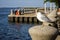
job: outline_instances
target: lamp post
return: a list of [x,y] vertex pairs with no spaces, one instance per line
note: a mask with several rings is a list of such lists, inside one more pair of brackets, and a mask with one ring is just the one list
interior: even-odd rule
[[50,3],[50,13],[52,10],[52,3]]
[[53,7],[53,11],[54,10],[56,6],[54,2],[52,6]]
[[11,16],[13,14],[13,10],[11,8]]
[[44,5],[45,9],[45,13],[47,13],[46,10],[47,10],[46,7],[46,2]]

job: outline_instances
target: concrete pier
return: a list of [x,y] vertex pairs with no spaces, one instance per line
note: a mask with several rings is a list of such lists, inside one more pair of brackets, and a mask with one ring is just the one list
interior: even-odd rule
[[37,20],[35,13],[31,14],[27,14],[21,15],[16,16],[18,15],[8,15],[8,21],[13,22],[20,22],[25,23],[23,22],[28,23],[37,23],[41,22]]
[[[29,23],[41,23],[37,20],[36,16],[36,12],[44,12],[44,8],[21,8],[23,9],[15,10],[15,12],[14,14],[12,9],[10,15],[8,15],[8,21],[13,22],[20,22],[24,23],[22,22]],[[20,10],[20,11],[19,12],[19,10]]]

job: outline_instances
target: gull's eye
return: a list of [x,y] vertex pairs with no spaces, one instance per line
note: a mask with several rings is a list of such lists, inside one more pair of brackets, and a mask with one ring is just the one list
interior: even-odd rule
[[54,26],[51,24],[49,24],[49,26]]
[[52,26],[50,23],[49,26]]
[[57,16],[54,17],[57,18]]

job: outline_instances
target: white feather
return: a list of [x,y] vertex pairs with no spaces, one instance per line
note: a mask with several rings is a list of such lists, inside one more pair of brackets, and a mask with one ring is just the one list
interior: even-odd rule
[[45,15],[40,12],[37,12],[36,15],[37,15],[37,19],[42,22],[51,22],[51,20],[49,20],[49,18]]

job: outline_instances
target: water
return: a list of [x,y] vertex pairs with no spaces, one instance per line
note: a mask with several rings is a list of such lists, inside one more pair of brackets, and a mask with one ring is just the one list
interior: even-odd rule
[[22,23],[23,24],[19,23],[9,23],[8,20],[8,14],[10,13],[10,9],[12,8],[0,8],[0,40],[31,40],[31,38],[28,32],[29,28],[33,26],[34,26],[34,24],[30,24]]

